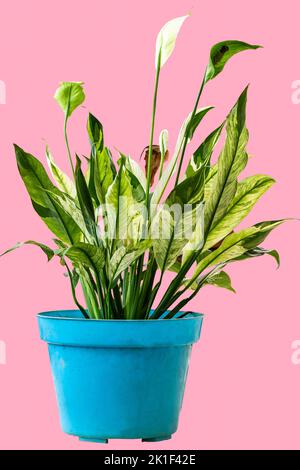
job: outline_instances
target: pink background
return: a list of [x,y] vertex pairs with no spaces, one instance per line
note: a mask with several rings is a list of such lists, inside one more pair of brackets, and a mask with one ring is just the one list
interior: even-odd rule
[[[0,106],[0,149],[1,161],[0,184],[1,224],[0,251],[22,240],[33,238],[50,244],[50,234],[33,211],[17,171],[12,146],[15,142],[43,159],[45,139],[49,144],[58,163],[67,170],[62,128],[64,117],[52,97],[60,80],[84,81],[87,95],[86,106],[75,113],[70,126],[70,138],[73,150],[83,154],[88,152],[85,124],[88,109],[104,122],[106,142],[137,158],[148,142],[154,74],[154,47],[156,35],[166,21],[192,10],[192,16],[183,27],[173,56],[162,71],[156,137],[162,128],[169,128],[172,149],[182,121],[192,108],[211,45],[223,39],[238,39],[263,45],[264,49],[244,53],[232,59],[222,74],[207,86],[201,106],[215,105],[197,136],[196,143],[221,122],[243,88],[250,81],[248,122],[251,138],[249,149],[253,157],[245,174],[270,173],[278,182],[257,206],[247,223],[268,219],[299,215],[300,173],[299,145],[300,107],[292,103],[292,82],[300,78],[299,43],[299,23],[300,5],[298,1],[270,2],[254,0],[246,5],[237,0],[217,1],[178,0],[166,1],[106,1],[86,0],[82,3],[71,1],[11,1],[2,5],[0,34],[1,54],[0,79],[7,84],[7,104]],[[107,449],[253,449],[300,448],[299,423],[300,366],[291,363],[291,342],[300,338],[299,295],[299,223],[290,222],[271,235],[265,246],[279,249],[282,257],[282,268],[277,272],[272,259],[267,257],[235,265],[230,271],[237,296],[221,289],[206,288],[189,307],[206,314],[201,341],[194,349],[179,430],[173,440],[153,445],[132,441],[111,441]],[[42,254],[32,246],[0,260],[1,295],[0,338],[7,343],[7,366],[0,366],[0,449],[100,449],[104,447],[80,443],[74,438],[65,436],[60,429],[46,347],[39,339],[35,315],[41,310],[73,307],[69,287],[57,262],[47,264]]]

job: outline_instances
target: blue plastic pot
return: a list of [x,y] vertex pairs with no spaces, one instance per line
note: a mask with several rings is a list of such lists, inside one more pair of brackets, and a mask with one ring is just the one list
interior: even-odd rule
[[183,319],[160,320],[85,320],[79,311],[56,311],[43,313],[38,316],[41,339],[48,343],[52,370],[56,391],[62,428],[65,433],[77,436],[82,440],[96,442],[107,442],[108,438],[129,439],[141,439],[145,441],[156,441],[168,439],[176,432],[182,403],[192,345],[199,339],[203,318],[201,314],[191,314]]

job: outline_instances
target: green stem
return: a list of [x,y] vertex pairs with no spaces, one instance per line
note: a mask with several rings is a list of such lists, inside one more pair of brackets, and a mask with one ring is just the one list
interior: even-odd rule
[[[177,174],[176,178],[175,187],[178,184],[182,167],[183,162],[185,153],[189,138],[189,134],[188,129],[187,129],[184,141],[183,146],[182,152],[180,160]],[[195,104],[189,123],[193,120],[196,114],[201,96],[205,85],[206,83],[205,74],[200,88],[197,96]]]
[[155,84],[154,94],[153,101],[152,120],[151,127],[150,142],[148,155],[147,172],[147,178],[146,201],[146,207],[149,208],[150,183],[151,175],[152,157],[153,143],[155,124],[156,110],[157,104],[158,86],[159,82],[160,68],[161,56],[159,55],[157,67],[156,69]]
[[67,131],[67,123],[68,119],[66,114],[64,124],[64,133],[65,141],[67,149],[68,157],[69,161],[72,171],[74,179],[75,179],[75,170],[71,155],[71,151],[70,150],[68,138]]

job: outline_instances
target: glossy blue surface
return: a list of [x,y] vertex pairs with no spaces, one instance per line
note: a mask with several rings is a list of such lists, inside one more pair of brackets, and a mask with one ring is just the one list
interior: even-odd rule
[[85,320],[79,311],[59,311],[42,313],[38,317],[41,339],[48,343],[52,370],[63,431],[92,442],[106,442],[108,438],[141,439],[153,441],[167,439],[177,430],[179,414],[181,408],[192,344],[199,340],[203,318],[201,314],[192,314],[182,319],[160,320]]

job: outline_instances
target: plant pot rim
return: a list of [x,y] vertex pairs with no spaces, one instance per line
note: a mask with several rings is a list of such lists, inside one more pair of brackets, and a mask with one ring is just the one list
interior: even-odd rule
[[[70,322],[87,322],[106,323],[110,322],[115,323],[139,323],[158,322],[165,319],[162,318],[158,319],[152,319],[150,318],[146,320],[144,319],[87,319],[83,317],[71,316],[73,314],[77,313],[78,315],[79,311],[75,309],[66,309],[62,310],[54,310],[44,311],[37,314],[37,318],[44,319],[48,319],[60,321],[64,320]],[[204,318],[204,314],[196,312],[188,311],[190,314],[182,318],[175,317],[167,320],[169,322],[177,321],[175,322],[183,321],[192,320],[196,318]],[[179,311],[178,315],[185,313],[187,313],[183,311]],[[64,315],[58,315],[62,313]]]
[[38,314],[37,318],[39,323],[41,339],[45,341],[49,344],[57,344],[66,346],[97,347],[137,348],[152,347],[162,347],[184,345],[195,343],[199,339],[203,320],[203,314],[193,313],[185,318],[162,321],[156,320],[88,320],[84,319],[82,313],[77,310],[63,310],[61,311],[51,311]]

